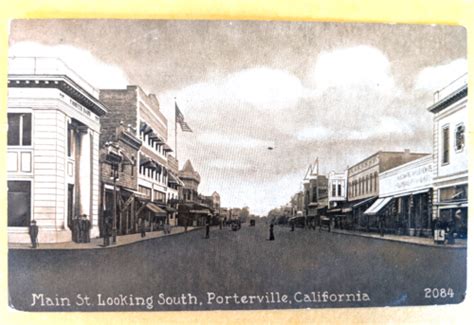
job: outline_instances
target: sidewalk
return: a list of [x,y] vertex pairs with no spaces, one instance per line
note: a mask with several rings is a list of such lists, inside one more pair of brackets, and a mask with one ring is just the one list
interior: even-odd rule
[[[91,238],[91,243],[76,243],[71,241],[62,243],[39,243],[37,250],[63,250],[86,249],[104,249],[118,247],[127,245],[146,240],[176,235],[185,233],[184,231],[184,227],[179,226],[175,227],[171,227],[171,234],[164,234],[163,230],[147,232],[145,237],[142,238],[140,233],[135,234],[116,236],[116,244],[112,244],[106,247],[103,246],[104,238]],[[30,243],[8,243],[8,249],[32,249]],[[188,232],[202,228],[200,227],[188,227]],[[113,240],[110,237],[110,242]]]
[[[438,248],[457,249],[467,248],[467,239],[456,239],[454,244],[435,244],[433,238],[426,237],[404,236],[400,235],[386,234],[382,237],[377,233],[370,233],[358,231],[353,231],[337,229],[331,228],[331,232],[341,234],[355,236],[371,238],[375,239],[399,242],[416,245],[438,247]],[[325,229],[320,231],[326,231]]]

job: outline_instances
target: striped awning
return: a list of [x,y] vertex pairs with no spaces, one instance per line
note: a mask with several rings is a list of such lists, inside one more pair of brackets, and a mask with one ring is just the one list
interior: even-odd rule
[[197,214],[211,215],[210,210],[206,209],[201,209],[199,210],[190,210],[190,213]]
[[364,214],[369,215],[375,215],[377,214],[391,201],[392,197],[385,197],[383,198],[378,198],[364,213]]
[[155,204],[150,202],[146,204],[146,208],[147,208],[157,216],[165,216],[167,215],[166,211],[161,208]]

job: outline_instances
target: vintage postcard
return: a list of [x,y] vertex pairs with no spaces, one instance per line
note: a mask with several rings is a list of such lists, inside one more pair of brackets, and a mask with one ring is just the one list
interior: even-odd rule
[[459,304],[466,298],[468,218],[468,89],[466,29],[461,26],[280,21],[20,19],[11,21],[8,56],[7,140],[8,238],[8,296],[11,309],[34,312],[67,311],[170,311],[249,310],[438,305]]

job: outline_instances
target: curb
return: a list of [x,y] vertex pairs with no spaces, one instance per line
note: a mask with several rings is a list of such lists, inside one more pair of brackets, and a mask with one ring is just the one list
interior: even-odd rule
[[42,251],[51,250],[67,250],[71,251],[80,250],[95,250],[110,249],[122,247],[132,245],[141,242],[156,239],[166,238],[166,237],[179,235],[202,229],[202,227],[197,227],[190,229],[186,232],[182,231],[183,232],[173,233],[169,234],[160,236],[139,238],[138,240],[127,242],[128,243],[111,244],[105,247],[99,244],[95,246],[89,247],[78,247],[72,248],[68,247],[48,248],[43,248],[39,247],[35,249],[31,248],[29,245],[25,245],[25,247],[8,247],[8,250],[44,250]]
[[348,232],[340,232],[337,230],[331,230],[332,233],[336,233],[338,234],[351,236],[362,237],[370,239],[389,241],[412,245],[433,247],[437,248],[450,249],[467,249],[467,246],[459,246],[447,245],[445,244],[443,245],[431,243],[415,242],[400,240],[395,238],[391,238],[376,236],[372,236],[358,233]]

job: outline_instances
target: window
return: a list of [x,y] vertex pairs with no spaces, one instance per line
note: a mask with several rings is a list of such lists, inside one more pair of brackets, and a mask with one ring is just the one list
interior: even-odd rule
[[342,196],[342,186],[341,184],[337,184],[337,196],[340,196],[338,197]]
[[163,193],[156,190],[154,190],[154,201],[158,201],[164,203],[166,199],[166,193]]
[[30,223],[31,215],[31,181],[8,181],[8,227],[28,227]]
[[147,198],[151,199],[151,189],[143,186],[139,185],[139,192],[145,195]]
[[312,198],[311,202],[317,202],[317,189],[318,188],[314,187],[312,189]]
[[32,115],[31,113],[8,113],[8,145],[13,146],[30,146],[31,144]]
[[464,124],[460,123],[456,128],[455,137],[455,145],[456,151],[461,151],[464,147],[465,142],[465,138],[464,133],[465,135],[465,129]]
[[447,126],[443,128],[442,133],[442,163],[445,164],[449,164],[449,126]]
[[336,195],[336,184],[332,184],[332,196],[335,197]]

